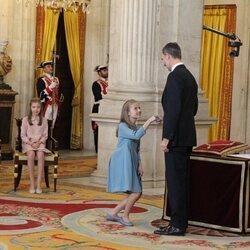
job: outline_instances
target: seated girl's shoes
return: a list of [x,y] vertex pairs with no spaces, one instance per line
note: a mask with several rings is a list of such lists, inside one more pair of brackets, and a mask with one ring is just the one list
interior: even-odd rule
[[29,191],[29,193],[34,194],[35,194],[36,190],[34,188],[30,188]]
[[37,188],[36,191],[37,194],[41,194],[42,193],[42,189],[41,188]]

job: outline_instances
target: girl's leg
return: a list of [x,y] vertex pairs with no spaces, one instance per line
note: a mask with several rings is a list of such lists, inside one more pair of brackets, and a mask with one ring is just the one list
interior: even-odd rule
[[33,151],[28,151],[27,154],[28,171],[28,172],[30,180],[30,192],[34,193],[33,192],[35,189],[34,171],[34,166],[35,152]]
[[40,191],[41,191],[41,186],[42,178],[44,170],[44,163],[45,159],[44,152],[42,151],[37,151],[38,167],[37,182],[37,190]]
[[127,202],[128,197],[127,197],[121,201],[116,207],[111,210],[109,210],[109,213],[113,216],[117,216],[120,211],[124,209]]
[[127,203],[126,201],[124,212],[122,217],[125,222],[129,222],[130,221],[129,218],[129,214],[131,209],[137,200],[141,197],[141,193],[131,193],[127,198]]

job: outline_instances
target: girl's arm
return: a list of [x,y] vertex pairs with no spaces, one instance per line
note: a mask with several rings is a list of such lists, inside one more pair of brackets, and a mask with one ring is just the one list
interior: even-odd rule
[[31,145],[31,142],[29,137],[28,139],[27,132],[28,126],[27,117],[25,117],[22,119],[21,132],[21,138],[24,143]]
[[144,135],[145,135],[146,132],[144,128],[142,127],[137,130],[130,129],[127,125],[128,124],[122,123],[120,123],[119,126],[118,133],[118,137],[121,137],[129,139],[138,140]]
[[144,123],[143,128],[146,130],[148,128],[151,123],[155,121],[157,124],[160,123],[161,119],[157,116],[152,116]]
[[156,123],[160,123],[161,119],[157,116],[152,116],[146,121],[142,127],[137,130],[130,129],[125,123],[120,123],[118,132],[118,136],[130,139],[139,140],[144,134],[145,136],[146,130],[151,123],[155,121]]
[[48,137],[48,123],[46,118],[43,118],[43,120],[42,124],[43,128],[42,130],[43,132],[41,137],[39,141],[41,143],[45,144]]

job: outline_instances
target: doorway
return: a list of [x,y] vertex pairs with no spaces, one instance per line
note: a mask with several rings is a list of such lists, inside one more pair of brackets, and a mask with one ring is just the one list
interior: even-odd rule
[[[83,149],[83,143],[83,70],[84,56],[85,38],[86,16],[82,11],[77,12],[69,11],[62,12],[47,8],[46,10],[42,6],[38,6],[36,19],[37,23],[36,32],[36,40],[35,57],[36,65],[40,65],[41,61],[50,60],[55,43],[57,52],[60,58],[56,60],[56,76],[58,76],[60,81],[60,90],[64,96],[64,100],[61,104],[59,115],[56,122],[53,135],[59,141],[59,149]],[[35,75],[34,95],[36,95],[36,83],[38,78],[43,74],[42,70],[37,69]]]
[[57,33],[56,38],[56,43],[57,53],[59,56],[56,63],[56,74],[60,81],[60,92],[64,95],[64,99],[61,103],[59,114],[56,121],[53,133],[54,138],[58,141],[59,149],[70,149],[71,128],[72,112],[72,102],[74,91],[74,84],[70,68],[68,53],[65,34],[64,21],[63,13],[61,12],[59,16]]

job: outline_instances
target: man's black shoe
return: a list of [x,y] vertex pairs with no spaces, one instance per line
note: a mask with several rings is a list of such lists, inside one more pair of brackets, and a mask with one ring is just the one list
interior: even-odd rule
[[156,230],[155,229],[154,234],[161,234],[162,235],[167,233],[169,228],[169,226],[167,227],[159,227],[161,228]]
[[180,229],[173,226],[168,226],[170,227],[166,227],[159,229],[155,230],[154,233],[155,234],[163,235],[178,236],[183,236],[185,235],[185,231]]

